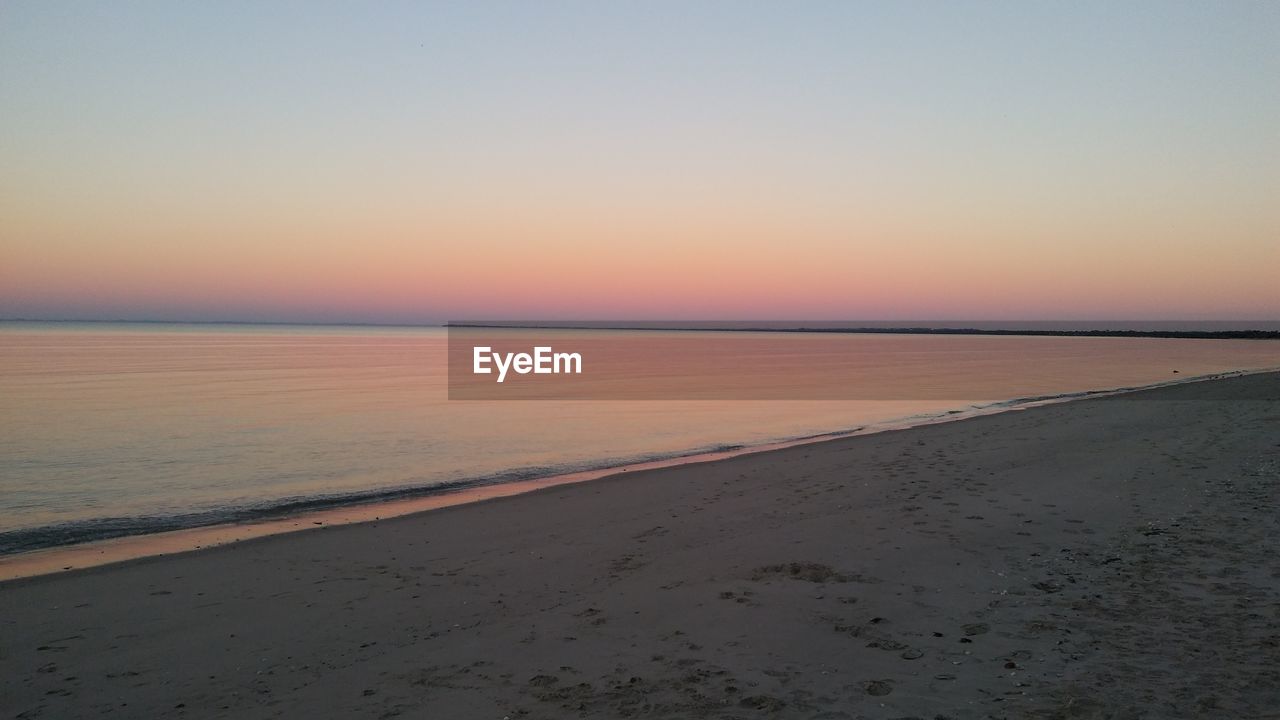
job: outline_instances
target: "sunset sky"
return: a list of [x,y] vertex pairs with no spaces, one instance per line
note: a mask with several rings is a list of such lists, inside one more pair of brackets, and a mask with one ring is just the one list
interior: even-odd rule
[[469,318],[945,319],[1276,319],[1280,309],[1280,2],[777,2],[521,2],[495,3],[7,2],[0,4],[0,318],[38,318],[421,322]]

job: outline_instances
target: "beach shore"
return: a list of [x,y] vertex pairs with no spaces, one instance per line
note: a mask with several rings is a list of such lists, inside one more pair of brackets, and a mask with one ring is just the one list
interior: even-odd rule
[[215,548],[0,584],[0,711],[14,718],[134,717],[751,718],[1275,717],[1280,698],[1280,373],[1188,384],[795,447],[712,462],[638,472],[387,520],[264,537]]

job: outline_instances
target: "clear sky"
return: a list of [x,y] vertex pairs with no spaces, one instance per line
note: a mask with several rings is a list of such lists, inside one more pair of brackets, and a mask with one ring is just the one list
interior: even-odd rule
[[1278,319],[1280,306],[1280,2],[511,2],[507,3],[59,2],[0,3],[0,317],[202,319],[413,322],[485,317],[792,319]]

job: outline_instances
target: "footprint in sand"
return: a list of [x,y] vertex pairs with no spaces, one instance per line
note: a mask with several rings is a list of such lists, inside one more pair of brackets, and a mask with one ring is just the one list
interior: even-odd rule
[[873,696],[884,696],[889,694],[893,691],[892,681],[888,680],[873,680],[864,683],[864,689],[867,694]]

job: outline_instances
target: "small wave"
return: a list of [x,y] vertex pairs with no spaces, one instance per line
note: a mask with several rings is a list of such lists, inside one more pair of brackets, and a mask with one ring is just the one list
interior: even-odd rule
[[428,485],[414,484],[363,491],[287,497],[249,504],[228,506],[186,513],[94,518],[5,531],[0,531],[0,555],[4,555],[70,545],[203,527],[275,520],[303,513],[353,506],[442,495],[486,486],[547,478],[565,475],[710,454],[735,452],[751,447],[744,444],[717,444],[675,452],[652,453],[585,462],[521,467],[485,476],[439,482]]

